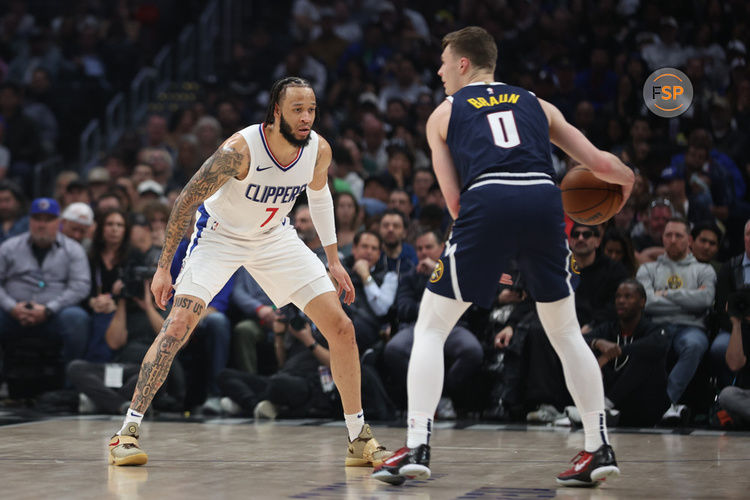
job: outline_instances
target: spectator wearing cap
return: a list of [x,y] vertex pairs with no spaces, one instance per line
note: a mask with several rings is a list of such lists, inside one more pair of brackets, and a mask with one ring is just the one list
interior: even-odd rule
[[658,256],[664,253],[662,237],[666,223],[674,214],[671,202],[663,198],[658,198],[651,202],[648,208],[647,218],[644,222],[645,232],[639,235],[633,235],[633,244],[637,259],[639,263],[650,262],[655,261]]
[[90,206],[84,203],[77,202],[69,205],[62,211],[62,217],[61,230],[62,234],[80,243],[86,249],[90,248],[91,241],[89,235],[94,223],[94,213]]
[[111,179],[110,175],[106,168],[98,166],[100,167],[95,167],[90,170],[87,177],[90,195],[93,200],[97,199],[108,190]]
[[164,189],[161,184],[154,180],[146,180],[137,185],[138,200],[136,204],[138,207],[142,207],[147,203],[161,200],[164,195]]
[[664,67],[670,67],[677,68],[682,67],[685,63],[687,54],[685,50],[677,40],[678,24],[674,17],[663,17],[660,21],[660,27],[658,39],[642,48],[641,54],[651,71]]
[[66,362],[84,356],[89,333],[89,316],[78,304],[88,296],[90,284],[90,271],[86,255],[80,244],[58,232],[60,209],[56,200],[49,198],[38,198],[31,203],[29,231],[6,240],[0,247],[0,342],[4,346],[22,337],[35,336],[47,338],[57,337],[62,339],[62,356]]
[[29,225],[29,217],[25,214],[26,208],[26,199],[20,187],[8,180],[2,180],[0,183],[0,243],[11,237],[28,231]]
[[662,240],[666,252],[655,261],[642,264],[637,273],[637,279],[644,287],[647,293],[646,312],[656,324],[663,325],[671,337],[670,357],[676,361],[669,374],[667,392],[672,404],[664,415],[665,420],[684,418],[684,414],[687,409],[680,401],[695,373],[702,358],[708,347],[705,318],[714,301],[716,281],[716,273],[709,264],[698,262],[690,252],[690,235],[687,221],[680,218],[670,218],[665,227]]
[[686,190],[686,181],[683,173],[676,166],[670,166],[662,170],[660,177],[660,183],[664,191],[665,198],[669,199],[676,214],[685,218],[692,224],[705,221],[709,221],[713,219],[710,211],[710,207],[705,204],[701,198],[697,196],[689,197]]

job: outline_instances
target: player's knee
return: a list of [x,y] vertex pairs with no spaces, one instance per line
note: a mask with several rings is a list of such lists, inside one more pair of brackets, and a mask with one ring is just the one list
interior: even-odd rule
[[337,317],[332,326],[331,337],[327,340],[330,342],[347,342],[345,341],[354,342],[354,327],[350,318],[344,314]]
[[187,333],[191,332],[197,323],[199,318],[197,314],[188,311],[183,309],[179,309],[170,314],[162,329],[163,334],[180,340],[182,341],[187,340]]

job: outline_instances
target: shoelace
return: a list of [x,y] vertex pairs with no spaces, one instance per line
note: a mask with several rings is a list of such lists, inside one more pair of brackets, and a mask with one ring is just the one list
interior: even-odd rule
[[574,463],[580,461],[578,460],[584,457],[586,453],[585,450],[582,450],[569,462]]

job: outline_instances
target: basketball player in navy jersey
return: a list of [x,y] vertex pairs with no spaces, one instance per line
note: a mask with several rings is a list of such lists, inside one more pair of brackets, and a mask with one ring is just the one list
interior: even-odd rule
[[567,265],[569,256],[560,192],[553,182],[550,141],[577,161],[590,167],[598,178],[622,186],[623,205],[630,195],[635,174],[612,154],[598,150],[551,105],[526,90],[493,81],[498,49],[492,37],[482,28],[470,27],[445,35],[439,72],[448,96],[431,114],[426,129],[436,175],[455,225],[444,252],[435,269],[421,303],[408,372],[408,427],[407,444],[374,470],[373,477],[392,484],[429,477],[430,437],[433,417],[441,394],[443,379],[443,344],[458,319],[473,302],[489,309],[499,278],[511,259],[517,260],[546,332],[562,362],[568,388],[582,416],[585,438],[584,450],[575,458],[573,467],[556,478],[560,484],[594,486],[607,477],[619,475],[614,453],[608,441],[605,423],[603,386],[597,362],[583,339],[574,309],[574,296]]
[[[138,444],[140,423],[156,392],[164,382],[176,353],[186,342],[213,297],[240,266],[244,266],[278,307],[292,302],[315,323],[329,343],[332,375],[341,397],[349,439],[345,462],[347,466],[377,465],[390,454],[374,439],[362,413],[359,357],[352,324],[337,298],[344,291],[347,305],[354,301],[354,286],[338,258],[332,198],[327,183],[327,172],[332,156],[329,144],[312,130],[316,112],[316,98],[310,84],[303,79],[291,77],[277,81],[273,86],[266,121],[240,130],[225,141],[194,175],[177,198],[167,225],[165,241],[151,288],[157,305],[164,310],[174,288],[174,304],[162,328],[144,358],[131,404],[122,427],[109,442],[109,462],[116,465],[142,465],[148,457]],[[336,290],[322,263],[299,238],[287,215],[303,189],[307,194],[311,216],[327,256],[330,274],[339,286]],[[197,219],[181,272],[172,287],[170,266],[178,244],[194,212]],[[307,346],[313,353],[321,348],[314,342]]]

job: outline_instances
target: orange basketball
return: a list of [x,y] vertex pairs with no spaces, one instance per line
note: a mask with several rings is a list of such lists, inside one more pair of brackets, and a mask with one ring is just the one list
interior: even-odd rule
[[594,225],[602,223],[614,216],[622,201],[622,191],[619,185],[609,183],[595,177],[589,168],[584,166],[577,166],[567,172],[561,184],[563,210],[575,221],[587,225]]

